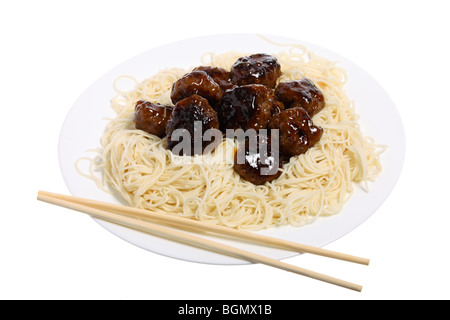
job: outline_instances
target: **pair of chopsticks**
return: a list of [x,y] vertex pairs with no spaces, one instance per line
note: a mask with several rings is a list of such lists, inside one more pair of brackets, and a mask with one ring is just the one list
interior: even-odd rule
[[168,215],[156,214],[148,210],[124,206],[72,196],[64,195],[43,191],[39,191],[36,199],[87,214],[92,217],[120,225],[153,235],[237,258],[255,263],[260,263],[270,266],[357,291],[362,291],[362,286],[299,267],[244,250],[213,241],[181,231],[182,230],[192,231],[230,236],[234,239],[239,239],[253,242],[262,245],[303,253],[309,253],[365,265],[370,264],[368,259],[284,240],[273,238],[250,232],[209,224],[194,220]]

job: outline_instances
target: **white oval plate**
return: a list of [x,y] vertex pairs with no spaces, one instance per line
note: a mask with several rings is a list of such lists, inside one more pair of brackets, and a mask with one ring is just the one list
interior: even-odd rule
[[[254,34],[224,34],[184,40],[150,50],[121,64],[103,76],[89,87],[80,97],[69,112],[61,130],[59,144],[59,157],[61,170],[66,184],[72,195],[116,203],[121,201],[99,189],[92,181],[80,175],[75,168],[75,162],[82,156],[94,157],[87,150],[98,147],[106,122],[103,118],[115,116],[110,106],[110,99],[114,96],[113,83],[118,76],[129,75],[141,81],[164,68],[177,67],[187,68],[201,63],[200,58],[203,53],[213,51],[220,53],[232,50],[253,53],[261,52],[275,53],[284,49]],[[348,72],[348,83],[346,89],[349,97],[355,101],[357,113],[361,116],[360,123],[363,134],[374,137],[378,144],[388,145],[387,151],[382,154],[383,171],[375,183],[370,184],[370,192],[366,193],[358,188],[342,212],[334,216],[320,219],[309,225],[297,228],[288,226],[259,231],[263,234],[313,246],[321,247],[341,237],[358,226],[371,216],[385,200],[394,188],[402,168],[405,152],[405,141],[403,125],[395,106],[386,92],[370,75],[352,62],[333,52],[309,43],[276,36],[264,36],[275,42],[288,44],[295,43],[303,44],[316,53],[337,63]],[[99,220],[95,220],[102,226],[119,237],[141,248],[170,257],[195,262],[217,264],[246,264],[250,262],[207,251],[149,235]],[[292,252],[222,239],[213,239],[221,242],[232,245],[280,260],[299,254]]]

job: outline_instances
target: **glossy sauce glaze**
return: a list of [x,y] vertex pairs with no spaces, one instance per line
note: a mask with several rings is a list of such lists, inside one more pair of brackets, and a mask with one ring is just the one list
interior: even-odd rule
[[[264,135],[258,135],[257,137],[256,148],[251,147],[248,139],[239,147],[235,155],[234,162],[234,170],[244,179],[256,185],[261,185],[276,179],[281,175],[281,171],[278,169],[282,167],[281,159],[280,159],[278,154],[273,153],[270,136]],[[239,159],[240,152],[244,155],[243,159]],[[263,169],[267,170],[267,174],[262,174]]]
[[231,81],[237,85],[256,84],[261,84],[274,89],[280,76],[281,76],[281,67],[277,59],[273,56],[261,53],[259,54],[255,54],[239,58],[231,67],[230,74]]
[[195,94],[199,95],[208,100],[209,104],[213,106],[221,101],[222,95],[222,91],[220,87],[206,72],[202,71],[193,71],[186,74],[179,79],[173,84],[171,94],[171,99],[174,104],[183,99]]
[[[215,141],[205,141],[201,138],[201,152],[196,152],[194,143],[194,139],[199,135],[202,137],[205,131],[209,129],[219,129],[219,122],[217,114],[206,99],[198,95],[194,94],[177,102],[167,123],[166,133],[167,135],[167,149],[172,150],[180,141],[171,139],[173,132],[178,129],[183,129],[190,133],[191,145],[190,154],[184,154],[187,155],[201,154],[206,147],[206,146]],[[196,122],[201,123],[201,127],[196,126]]]
[[281,112],[281,111],[285,110],[285,108],[284,104],[280,101],[274,98],[272,100],[272,105],[271,114],[272,116],[276,114]]
[[267,123],[271,116],[273,93],[274,91],[263,85],[257,84],[246,85],[238,86],[225,92],[221,101],[217,106],[217,110],[220,123],[220,127],[223,132],[227,129],[241,129],[245,130],[250,129],[263,129],[267,127]]
[[275,91],[275,97],[285,104],[286,108],[301,107],[307,111],[311,118],[325,107],[325,100],[322,93],[314,84],[311,80],[305,78],[298,80],[279,83]]
[[314,125],[306,110],[300,107],[293,107],[285,110],[273,116],[268,123],[268,129],[278,129],[280,138],[279,141],[279,148],[281,153],[286,157],[296,156],[305,153],[310,148],[314,146],[321,138],[323,131],[321,127]]
[[157,136],[161,138],[165,136],[165,133],[167,122],[172,112],[173,107],[159,104],[159,103],[156,104],[146,101],[141,100],[136,103],[135,107],[135,111],[133,119],[136,128]]
[[222,68],[209,66],[201,66],[193,69],[193,71],[203,71],[207,73],[220,87],[223,93],[224,92],[232,88],[235,86],[232,82],[231,84],[230,76],[230,72]]

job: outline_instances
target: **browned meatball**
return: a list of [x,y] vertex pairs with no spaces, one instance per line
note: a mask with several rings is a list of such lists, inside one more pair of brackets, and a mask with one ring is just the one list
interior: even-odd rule
[[277,153],[273,152],[272,151],[270,136],[257,135],[258,138],[256,148],[250,148],[251,145],[248,139],[239,147],[235,155],[234,162],[234,169],[242,178],[256,185],[261,185],[267,182],[270,182],[276,179],[281,175],[281,171],[279,169],[282,165]]
[[297,107],[303,107],[308,113],[311,118],[325,107],[325,102],[323,94],[314,84],[311,80],[305,78],[305,79],[279,83],[275,91],[276,98],[285,104],[286,108]]
[[259,54],[255,54],[239,58],[232,66],[230,72],[230,77],[232,82],[238,85],[253,84],[262,84],[274,89],[278,79],[281,75],[281,67],[277,59],[269,54]]
[[229,71],[219,67],[205,66],[201,66],[196,68],[192,70],[195,71],[203,71],[207,73],[221,88],[223,92],[231,88],[235,85],[230,82],[230,75]]
[[186,74],[179,79],[173,84],[171,94],[171,99],[174,104],[183,99],[188,97],[193,94],[196,94],[208,100],[211,105],[215,105],[221,100],[222,96],[222,91],[219,85],[204,71],[193,71]]
[[173,107],[159,104],[159,103],[156,104],[146,101],[141,100],[136,103],[134,116],[133,119],[136,128],[157,136],[161,138],[165,136],[165,130],[167,122],[172,112]]
[[220,122],[221,130],[225,132],[226,129],[236,129],[240,128],[244,130],[251,129],[263,129],[267,127],[267,123],[271,115],[273,94],[273,90],[263,85],[257,84],[247,85],[239,86],[225,92],[221,101],[216,108]]
[[[176,155],[188,155],[201,154],[208,145],[217,141],[205,141],[202,138],[204,133],[209,129],[219,129],[219,122],[216,111],[212,108],[206,99],[198,95],[195,94],[177,102],[174,108],[167,124],[166,131],[168,139],[167,149],[174,151],[174,147],[181,142],[173,137],[174,131],[178,129],[184,129],[184,132],[189,132],[190,144],[190,153],[187,153],[186,150],[179,150],[184,153]],[[197,149],[196,141],[199,145],[200,149]],[[180,141],[184,139],[180,137]]]
[[314,146],[321,138],[323,131],[321,127],[314,125],[306,110],[300,107],[293,107],[285,110],[273,116],[268,123],[268,129],[279,129],[279,149],[282,154],[287,157],[299,155],[305,153],[310,148]]

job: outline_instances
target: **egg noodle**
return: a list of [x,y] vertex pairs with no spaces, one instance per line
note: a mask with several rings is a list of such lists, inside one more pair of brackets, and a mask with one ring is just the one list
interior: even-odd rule
[[[103,190],[114,193],[131,206],[147,209],[157,213],[170,214],[241,229],[255,230],[284,225],[300,226],[312,223],[317,217],[338,214],[354,191],[356,183],[366,189],[369,181],[374,181],[381,171],[380,157],[383,147],[376,144],[372,138],[363,135],[358,124],[358,117],[352,101],[347,97],[344,87],[347,79],[345,71],[335,63],[317,55],[302,46],[296,45],[274,55],[281,64],[282,75],[280,81],[294,80],[308,77],[324,94],[326,107],[312,118],[315,125],[321,126],[324,130],[320,141],[304,154],[294,157],[280,169],[282,173],[279,178],[270,183],[255,185],[241,178],[233,169],[233,161],[236,145],[234,140],[225,138],[212,153],[187,158],[191,161],[182,161],[165,148],[166,138],[160,138],[140,130],[135,129],[133,119],[135,105],[138,100],[171,104],[170,97],[172,84],[191,69],[172,68],[163,70],[142,81],[126,76],[136,82],[134,90],[121,91],[116,80],[115,87],[117,94],[112,100],[112,107],[116,114],[107,124],[97,156],[91,163],[89,174],[81,173],[96,181]],[[201,65],[217,66],[229,70],[236,59],[248,53],[231,51],[223,54],[205,53],[201,58]]]

